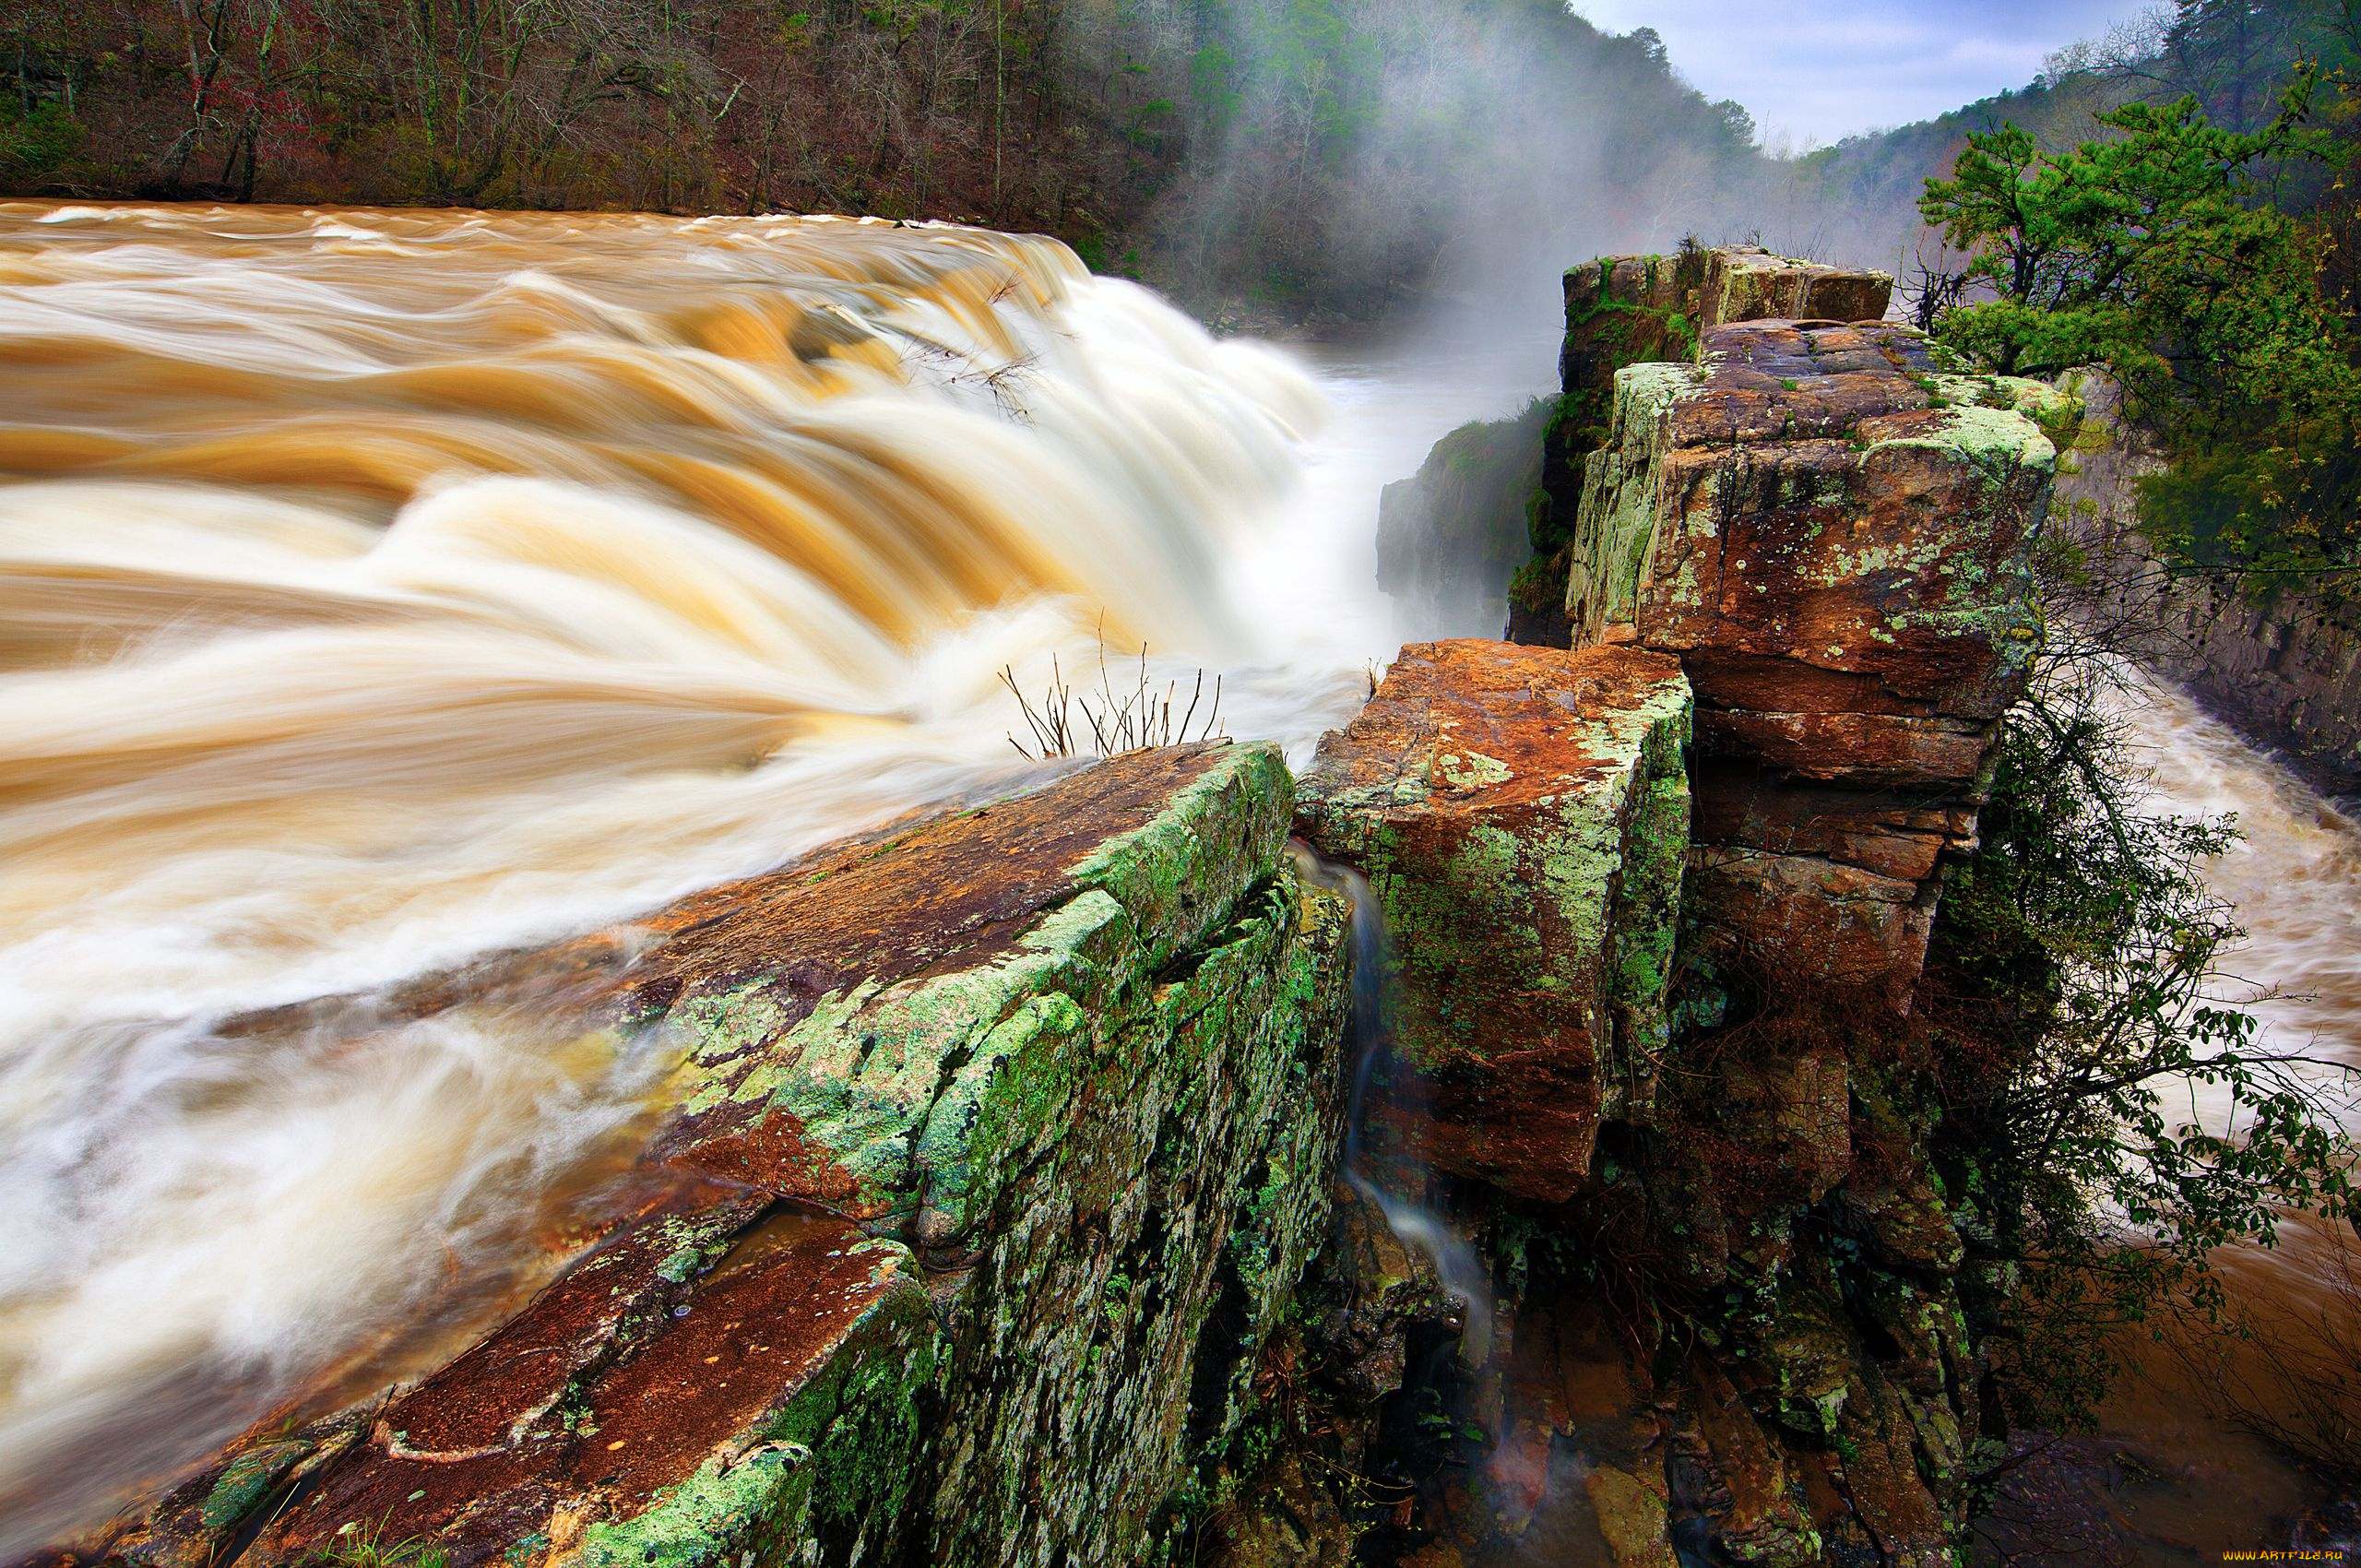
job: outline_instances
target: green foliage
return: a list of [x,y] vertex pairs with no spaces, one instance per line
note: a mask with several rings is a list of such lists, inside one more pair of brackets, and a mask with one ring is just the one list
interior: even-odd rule
[[1940,335],[1947,343],[2005,374],[2043,374],[2104,360],[2151,390],[2155,376],[2173,377],[2189,350],[2220,348],[2221,327],[2201,293],[2284,295],[2297,278],[2291,220],[2275,209],[2252,204],[2255,165],[2295,147],[2307,96],[2298,89],[2279,120],[2260,134],[2242,134],[2210,125],[2192,97],[2164,107],[2134,102],[2099,116],[2100,125],[2123,134],[2053,157],[2016,125],[1971,135],[1950,179],[1928,179],[1920,213],[1952,245],[1973,253],[1967,276],[1990,287],[1995,298],[1959,307],[1943,320]]
[[421,1538],[413,1537],[394,1542],[384,1541],[380,1528],[355,1522],[343,1526],[332,1538],[331,1544],[314,1552],[304,1562],[303,1568],[445,1568],[450,1557],[446,1550]]
[[15,113],[16,103],[0,100],[6,106],[0,109],[0,177],[33,188],[63,169],[81,148],[84,130],[63,102],[54,101],[39,105],[29,113]]
[[1464,238],[1491,232],[1536,248],[1589,210],[1645,211],[1655,226],[1677,191],[1683,219],[1705,222],[1761,166],[1741,111],[1707,102],[1640,41],[1608,36],[1553,0],[859,0],[821,7],[768,0],[47,0],[0,7],[0,53],[15,79],[0,109],[0,188],[24,194],[676,211],[828,211],[974,220],[1082,242],[1094,267],[1138,274],[1201,308],[1257,297],[1281,315],[1370,315],[1488,255]]
[[[1932,945],[1921,1015],[1944,1103],[1940,1155],[1951,1182],[1982,1215],[1974,1226],[1985,1287],[1977,1300],[2024,1419],[2048,1425],[2087,1419],[2111,1372],[2108,1335],[2163,1309],[2217,1313],[2223,1300],[2209,1260],[2223,1246],[2272,1246],[2277,1214],[2290,1206],[2333,1217],[2349,1212],[2354,1150],[2296,1057],[2258,1044],[2253,1016],[2222,1001],[2218,956],[2238,932],[2201,882],[2201,862],[2234,840],[2234,823],[2183,819],[2147,809],[2127,738],[2110,709],[2106,667],[2087,662],[2047,671],[2035,696],[2004,720],[1992,798],[1982,815],[1980,849],[1947,887]],[[2211,1126],[2189,1110],[2194,1095],[2220,1103]]]
[[2115,136],[2053,157],[2016,125],[1972,135],[1951,179],[1928,180],[1921,213],[1971,256],[1965,279],[1987,296],[1948,311],[1936,325],[1939,338],[1974,361],[2008,374],[2046,374],[2086,363],[2106,363],[2126,387],[2126,411],[2160,434],[2173,469],[2142,486],[2142,520],[2150,536],[2191,563],[2235,565],[2273,580],[2349,564],[2361,497],[2361,375],[2353,329],[2319,287],[2318,241],[2302,221],[2266,200],[2266,175],[2322,153],[2312,120],[2319,78],[2306,71],[2284,93],[2278,116],[2254,133],[2212,125],[2193,96],[2162,106],[2133,102],[2098,117]]

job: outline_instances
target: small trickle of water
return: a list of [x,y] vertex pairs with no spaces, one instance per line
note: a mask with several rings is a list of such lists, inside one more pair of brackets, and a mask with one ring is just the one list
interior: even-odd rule
[[[1353,988],[1353,1071],[1340,1171],[1353,1190],[1380,1211],[1395,1238],[1408,1250],[1428,1261],[1446,1293],[1459,1301],[1464,1314],[1459,1354],[1466,1366],[1480,1367],[1489,1360],[1494,1336],[1495,1301],[1489,1267],[1472,1242],[1440,1212],[1414,1197],[1392,1190],[1379,1179],[1366,1139],[1370,1096],[1379,1073],[1396,1066],[1385,1003],[1390,964],[1382,909],[1366,878],[1349,866],[1323,861],[1305,850],[1298,856],[1308,880],[1348,897],[1352,909]],[[1423,1185],[1424,1171],[1406,1153],[1396,1150],[1385,1161],[1397,1182]],[[1416,1075],[1389,1074],[1396,1105],[1415,1106],[1403,1089]]]

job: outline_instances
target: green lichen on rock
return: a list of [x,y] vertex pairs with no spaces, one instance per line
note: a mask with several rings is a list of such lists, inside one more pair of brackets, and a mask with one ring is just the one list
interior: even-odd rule
[[[1340,1139],[1350,913],[1340,897],[1302,885],[1286,847],[1294,783],[1273,746],[1139,752],[1066,775],[1039,792],[913,826],[650,914],[600,1004],[678,1045],[675,1111],[653,1141],[644,1202],[492,1336],[370,1415],[364,1439],[262,1532],[243,1561],[291,1568],[332,1547],[342,1526],[448,1543],[468,1561],[646,1568],[839,1568],[882,1561],[1023,1567],[1137,1560],[1169,1522],[1166,1500],[1251,1417],[1258,1349],[1280,1326],[1325,1228]],[[219,1514],[250,1510],[271,1468],[258,1458],[214,1481]],[[600,995],[576,948],[564,955],[579,993]]]
[[1098,846],[1069,873],[1077,887],[1101,889],[1121,905],[1132,921],[1145,963],[1158,966],[1221,923],[1247,888],[1266,877],[1287,830],[1294,782],[1276,746],[1260,744],[1224,748],[1213,766],[1181,788],[1150,823]]
[[[1632,366],[1689,364],[1700,358],[1708,331],[1725,324],[1774,316],[1867,320],[1884,315],[1892,282],[1885,274],[1827,267],[1745,246],[1703,249],[1691,245],[1672,256],[1643,255],[1600,257],[1565,274],[1566,331],[1560,353],[1561,397],[1544,439],[1541,483],[1530,514],[1534,557],[1511,583],[1512,639],[1584,647],[1579,625],[1568,625],[1569,606],[1619,598],[1614,573],[1602,567],[1611,555],[1584,542],[1582,516],[1600,478],[1594,454],[1615,445],[1614,428],[1622,411],[1621,377]],[[1573,588],[1569,576],[1587,569],[1592,580]]]
[[1561,390],[1544,432],[1538,481],[1526,511],[1532,557],[1510,582],[1510,638],[1565,647],[1566,583],[1587,457],[1606,441],[1614,413],[1617,374],[1631,364],[1693,360],[1705,317],[1703,293],[1709,255],[1692,247],[1674,255],[1602,257],[1567,272],[1565,279],[1566,327],[1560,356]]
[[[1585,647],[1602,640],[1608,628],[1637,621],[1642,585],[1651,579],[1667,512],[1675,509],[1664,488],[1686,478],[1671,473],[1672,413],[1680,403],[1700,395],[1708,384],[1707,372],[1691,365],[1655,363],[1630,366],[1615,374],[1612,417],[1599,445],[1583,470],[1579,506],[1569,535],[1561,588],[1572,645]],[[1711,491],[1706,489],[1675,498],[1709,516],[1713,510]],[[1699,590],[1692,576],[1669,590],[1692,596]],[[1699,483],[1712,486],[1709,473]]]
[[1652,765],[1651,778],[1641,790],[1609,919],[1613,950],[1610,998],[1630,1096],[1639,1099],[1651,1092],[1655,1070],[1671,1040],[1672,1026],[1668,1002],[1680,916],[1679,890],[1689,846],[1692,799],[1685,769],[1678,756]]
[[[1618,374],[1612,429],[1588,465],[1569,560],[1566,613],[1576,647],[1621,636],[1688,655],[1784,659],[1878,679],[1910,703],[1932,702],[1934,714],[1987,720],[2021,682],[2041,634],[2029,573],[2056,466],[2056,447],[2035,417],[2058,400],[2037,388],[1936,371],[1918,336],[1893,327],[1804,327],[1775,320],[1709,332],[1700,364],[1632,366]],[[1826,697],[1803,693],[1793,710],[1818,714]]]
[[[813,1455],[778,1484],[813,1490],[805,1512],[822,1523],[852,1507],[908,1515],[906,1538],[932,1562],[1126,1561],[1143,1548],[1161,1503],[1194,1458],[1241,1420],[1253,1345],[1281,1313],[1323,1226],[1336,1140],[1336,1060],[1345,1000],[1345,910],[1335,897],[1301,888],[1279,850],[1291,806],[1291,780],[1270,749],[1236,748],[1136,830],[1104,842],[1070,870],[1076,895],[1040,918],[995,964],[880,992],[859,1010],[827,1018],[836,1069],[860,1075],[861,1055],[929,1092],[896,1131],[913,1234],[961,1259],[937,1303],[946,1325],[924,1388],[935,1419],[901,1459],[846,1484],[815,1434],[781,1427]],[[740,1492],[703,1483],[726,1521]]]
[[226,1531],[240,1523],[294,1466],[312,1452],[314,1444],[303,1440],[259,1443],[234,1457],[208,1491],[199,1510],[199,1519],[207,1530]]
[[1393,964],[1393,1040],[1431,1092],[1427,1153],[1440,1165],[1535,1197],[1568,1192],[1584,1178],[1598,1118],[1647,1081],[1666,1035],[1665,997],[1687,830],[1686,756],[1691,692],[1670,658],[1611,649],[1569,652],[1469,640],[1407,647],[1365,713],[1325,740],[1302,786],[1301,832],[1319,850],[1361,870],[1383,910]]
[[853,1324],[813,1375],[761,1420],[626,1519],[592,1523],[576,1542],[543,1559],[553,1568],[740,1568],[750,1560],[765,1564],[852,1560],[851,1547],[890,1540],[895,1518],[904,1507],[922,1423],[917,1401],[933,1386],[938,1325],[908,1251],[890,1241],[871,1241],[876,1275],[889,1286]]
[[1254,1348],[1276,1324],[1324,1227],[1340,1110],[1334,1100],[1347,911],[1335,897],[1299,888],[1290,870],[1280,868],[1179,975],[1138,989],[1131,1009],[1093,1016],[1104,1030],[1100,1073],[1028,1142],[1008,1147],[981,1250],[953,1311],[943,1399],[949,1420],[932,1445],[923,1481],[934,1502],[934,1562],[1133,1561],[1148,1547],[1161,1507],[1207,1446],[1222,1443],[1244,1418]]
[[[1003,1146],[1060,1099],[1059,1075],[1074,1071],[1085,1016],[1114,1005],[1114,992],[1201,939],[1268,867],[1284,828],[1292,784],[1275,748],[1228,747],[1145,825],[1099,844],[1069,870],[1072,896],[987,962],[888,984],[868,977],[820,999],[801,1019],[781,1029],[782,1010],[761,976],[680,1008],[667,1025],[686,1031],[688,1055],[707,1075],[682,1091],[692,1111],[730,1099],[787,1118],[856,1181],[861,1208],[907,1216],[924,1210],[931,1243],[964,1230],[991,1197],[970,1188],[990,1176]],[[761,1059],[749,1070],[738,1060],[758,1043]]]

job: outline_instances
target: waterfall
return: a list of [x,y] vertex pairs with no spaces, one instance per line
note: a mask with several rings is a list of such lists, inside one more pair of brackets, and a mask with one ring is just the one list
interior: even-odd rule
[[634,914],[940,799],[1016,787],[1042,773],[1006,740],[1022,722],[995,679],[1149,654],[1151,679],[1220,671],[1230,732],[1304,742],[1357,702],[1369,652],[1330,637],[1316,581],[1243,573],[1282,540],[1323,398],[1299,366],[1259,345],[1217,341],[1138,287],[1091,276],[1056,242],[872,220],[15,204],[0,211],[0,1559],[319,1387],[357,1394],[422,1364],[553,1266],[552,1214],[625,1160],[665,1075],[660,1042],[579,1035],[533,1002],[405,1021],[386,988],[482,955],[602,927],[625,944]]
[[[1459,1356],[1468,1367],[1483,1367],[1492,1348],[1495,1306],[1489,1265],[1476,1247],[1438,1210],[1381,1180],[1368,1140],[1371,1088],[1381,1074],[1401,1065],[1394,1053],[1385,994],[1389,967],[1384,914],[1365,876],[1349,866],[1325,861],[1299,846],[1297,857],[1307,879],[1346,897],[1350,902],[1353,985],[1351,1078],[1340,1173],[1354,1192],[1377,1209],[1398,1241],[1430,1265],[1444,1291],[1462,1305]],[[1387,1160],[1388,1173],[1400,1186],[1423,1185],[1424,1170],[1406,1152],[1394,1151]],[[1391,1098],[1397,1107],[1415,1116],[1418,1099],[1414,1071],[1393,1082]]]

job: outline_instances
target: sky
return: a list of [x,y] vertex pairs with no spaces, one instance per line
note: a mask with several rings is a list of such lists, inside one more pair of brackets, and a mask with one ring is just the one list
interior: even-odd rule
[[1736,99],[1752,113],[1768,146],[1784,132],[1797,144],[1827,144],[1855,133],[1924,119],[2034,79],[2048,53],[2078,40],[2103,36],[2111,21],[2131,21],[2147,7],[2139,0],[1791,0],[1775,7],[1758,0],[1572,0],[1572,8],[1610,32],[1653,26],[1662,37],[1672,64],[1711,100]]

